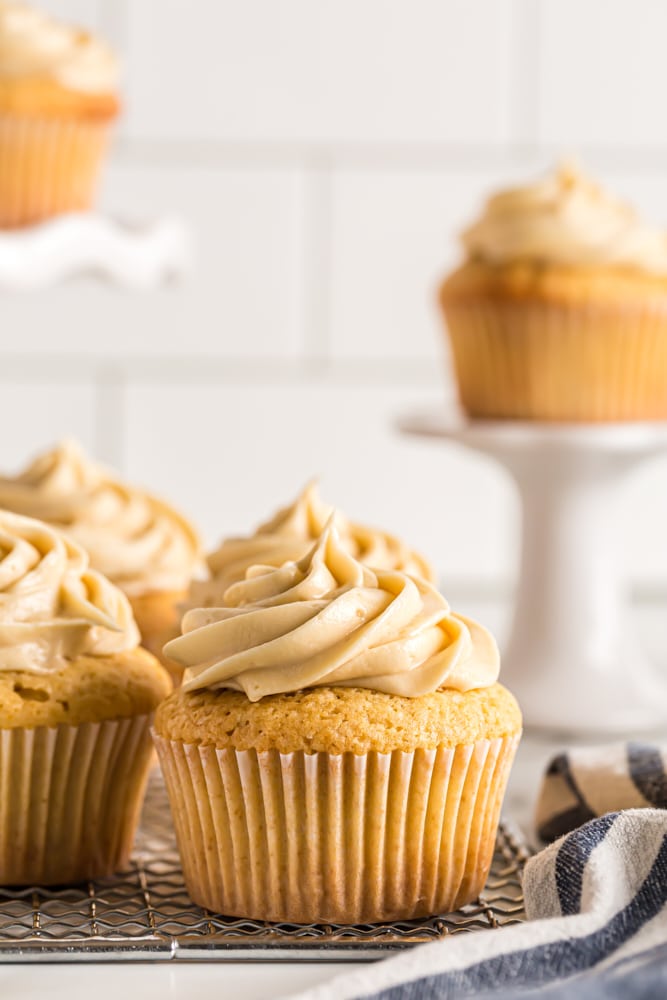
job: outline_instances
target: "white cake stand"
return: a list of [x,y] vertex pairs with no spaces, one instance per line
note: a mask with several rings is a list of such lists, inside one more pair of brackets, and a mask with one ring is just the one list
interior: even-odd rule
[[503,657],[503,679],[519,698],[527,727],[573,734],[607,733],[628,734],[667,727],[667,676],[646,661],[640,638],[628,623],[625,589],[617,559],[615,510],[622,480],[645,459],[667,451],[667,424],[555,425],[504,421],[455,423],[438,412],[402,419],[399,426],[404,433],[456,443],[486,454],[501,462],[517,482],[524,510],[521,565],[512,632]]
[[63,215],[38,225],[11,230],[0,230],[0,291],[11,292],[39,290],[78,276],[93,274],[115,285],[134,288],[153,288],[168,280],[180,278],[190,268],[191,246],[187,227],[177,219],[163,219],[141,225],[128,223],[92,212]]

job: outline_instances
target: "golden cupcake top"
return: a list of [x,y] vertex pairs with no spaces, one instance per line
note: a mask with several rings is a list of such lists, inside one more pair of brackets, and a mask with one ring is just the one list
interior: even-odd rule
[[[282,508],[269,520],[259,526],[251,536],[227,538],[207,559],[209,575],[208,580],[196,580],[192,584],[188,602],[189,606],[214,606],[222,601],[223,596],[230,585],[244,579],[249,568],[258,564],[277,567],[288,561],[297,561],[305,555],[322,533],[333,508],[320,499],[315,481],[310,482],[293,503]],[[351,555],[365,564],[384,569],[396,569],[419,576],[430,581],[434,580],[434,572],[425,558],[388,533],[350,521],[337,511],[336,524],[341,543]]]
[[196,533],[186,519],[170,506],[150,494],[121,482],[102,466],[89,460],[74,442],[64,442],[37,458],[17,477],[0,477],[0,507],[42,520],[63,529],[88,552],[92,566],[132,596],[152,591],[184,591],[200,562],[200,544]]
[[90,568],[87,553],[64,534],[41,522],[0,510],[0,671],[25,671],[38,673],[59,670],[81,655],[108,656],[137,648],[139,635],[127,597],[103,576]]
[[166,671],[150,653],[140,646],[130,650],[105,656],[81,654],[58,669],[26,675],[26,671],[0,670],[0,725],[1,729],[48,727],[63,725],[77,726],[83,723],[127,718],[152,713],[173,689]]
[[332,516],[312,549],[301,560],[288,562],[278,568],[257,565],[249,570],[244,580],[229,587],[219,607],[191,609],[183,616],[181,636],[166,645],[164,654],[186,668],[183,691],[225,688],[244,692],[251,702],[267,696],[321,686],[365,688],[413,698],[445,687],[461,691],[493,685],[499,673],[499,655],[494,639],[483,627],[452,612],[444,598],[426,581],[399,571],[369,568],[351,555],[339,536]]
[[667,276],[667,234],[660,229],[645,224],[633,207],[620,200],[571,165],[561,165],[558,169],[534,183],[499,192],[488,199],[481,217],[461,235],[462,243],[469,260],[478,260],[493,265],[501,265],[523,260],[570,265],[611,265],[631,268]]
[[276,750],[284,755],[296,752],[339,754],[391,753],[397,751],[412,753],[417,749],[448,748],[517,735],[521,728],[521,714],[515,698],[500,683],[464,692],[445,689],[416,698],[397,698],[375,690],[347,687],[317,687],[290,694],[276,695],[252,703],[242,692],[203,690],[186,693],[179,689],[158,705],[155,718],[155,730],[161,737],[193,744],[262,752]]
[[36,9],[14,0],[0,0],[0,79],[19,79],[50,80],[69,90],[89,94],[110,94],[117,88],[119,71],[116,58],[106,44],[83,30],[63,24]]

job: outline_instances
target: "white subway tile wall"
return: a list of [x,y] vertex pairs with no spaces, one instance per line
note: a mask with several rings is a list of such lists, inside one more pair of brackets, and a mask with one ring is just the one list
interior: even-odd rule
[[61,438],[76,437],[85,448],[95,448],[96,391],[93,382],[76,382],[64,375],[58,382],[30,373],[17,371],[14,377],[3,366],[0,390],[0,420],[4,429],[2,436],[2,472],[16,471],[24,465],[28,455],[43,448],[45,440],[50,440],[53,435]]
[[[167,139],[179,138],[255,142],[362,142],[501,141],[509,139],[514,0],[348,0],[279,0],[246,0],[241,5],[235,0],[137,0],[127,4],[130,105],[128,101],[127,135],[138,138]],[[472,60],[495,96],[488,102],[484,88],[468,86]],[[183,23],[188,11],[191,25]]]
[[654,149],[664,146],[665,133],[660,111],[667,83],[667,61],[663,58],[667,11],[660,0],[545,0],[538,0],[542,12],[539,44],[542,54],[541,71],[538,84],[542,102],[540,137],[556,144],[593,144],[631,149]]
[[[267,517],[273,506],[290,502],[297,490],[317,475],[323,499],[339,504],[351,516],[365,523],[379,522],[399,532],[410,544],[436,558],[439,570],[474,581],[477,574],[471,561],[453,565],[449,553],[457,553],[467,537],[484,555],[484,570],[497,580],[516,559],[511,543],[515,518],[513,490],[492,463],[470,463],[458,448],[436,448],[397,437],[393,427],[396,415],[418,401],[437,403],[439,397],[431,382],[426,395],[424,379],[370,385],[325,376],[285,377],[279,384],[269,379],[262,385],[248,376],[208,385],[178,382],[159,385],[132,379],[127,388],[128,441],[127,471],[134,481],[148,483],[187,510],[197,511],[213,542],[225,532],[240,533]],[[465,483],[466,502],[450,499],[461,487]],[[504,531],[495,530],[499,522],[510,528]]]
[[437,305],[437,287],[446,269],[455,265],[458,256],[457,235],[485,193],[497,182],[497,174],[488,168],[384,169],[341,168],[334,175],[332,197],[332,239],[331,354],[336,358],[371,358],[395,363],[415,359],[439,362],[443,344],[442,325]]
[[[562,153],[573,154],[657,221],[667,222],[667,119],[662,110],[667,71],[660,46],[667,35],[667,5],[660,0],[306,0],[34,0],[54,13],[105,32],[119,49],[125,62],[124,113],[100,197],[105,210],[132,218],[177,214],[187,220],[196,242],[196,268],[186,283],[148,293],[131,293],[83,280],[34,296],[3,296],[0,332],[0,415],[5,419],[1,468],[8,471],[60,436],[73,435],[128,476],[176,500],[200,525],[207,542],[250,528],[317,474],[323,495],[356,517],[391,529],[429,553],[444,580],[490,587],[510,584],[517,567],[519,518],[513,485],[492,462],[449,445],[407,441],[393,430],[398,415],[430,405],[452,406],[454,395],[435,298],[438,279],[457,259],[456,233],[476,212],[484,194],[503,183],[536,174]],[[645,586],[667,589],[667,460],[655,460],[629,484],[618,530],[625,540],[629,578]]]

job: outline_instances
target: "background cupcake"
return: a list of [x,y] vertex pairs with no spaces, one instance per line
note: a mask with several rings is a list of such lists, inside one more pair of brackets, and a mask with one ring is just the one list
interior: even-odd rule
[[77,544],[42,522],[0,511],[0,884],[53,884],[109,875],[128,861],[152,755],[149,728],[152,710],[171,688],[167,673],[149,653],[137,647],[139,636],[127,598],[101,575],[89,568],[87,555]]
[[[322,533],[333,508],[320,499],[315,482],[310,482],[293,503],[282,508],[269,520],[262,524],[249,536],[227,538],[207,558],[209,579],[193,581],[188,600],[189,606],[208,606],[221,603],[224,593],[230,585],[243,579],[250,567],[258,564],[277,567],[289,560],[297,560],[306,554]],[[365,564],[384,569],[395,569],[414,574],[432,582],[435,578],[434,571],[426,559],[391,534],[350,521],[340,512],[336,510],[336,524],[341,543],[350,554]]]
[[394,570],[372,571],[350,556],[331,523],[305,558],[276,569],[257,567],[226,593],[226,606],[188,611],[183,620],[183,635],[168,645],[167,653],[187,668],[183,687],[163,703],[155,716],[156,742],[170,798],[187,887],[193,900],[215,911],[267,920],[360,922],[411,918],[455,908],[476,896],[484,884],[491,861],[500,806],[522,722],[515,700],[496,681],[499,665],[496,644],[483,628],[451,613],[446,602],[427,582]]
[[535,184],[499,193],[489,200],[480,219],[461,236],[467,259],[442,285],[440,296],[450,338],[461,402],[465,410],[474,417],[588,421],[654,420],[667,418],[667,235],[642,223],[631,207],[619,201],[569,166]]
[[199,563],[200,544],[196,532],[186,519],[170,506],[152,495],[123,483],[101,466],[89,460],[74,442],[65,442],[39,457],[16,477],[0,477],[0,507],[40,519],[63,529],[88,551],[92,566],[106,576],[128,596],[145,646],[160,656],[164,641],[173,635],[178,621],[178,606],[185,596],[189,582]]
[[34,223],[60,213],[88,209],[92,204],[97,177],[106,146],[110,124],[118,113],[117,85],[118,69],[114,56],[103,43],[81,30],[63,25],[21,3],[0,0],[0,227],[8,228]]

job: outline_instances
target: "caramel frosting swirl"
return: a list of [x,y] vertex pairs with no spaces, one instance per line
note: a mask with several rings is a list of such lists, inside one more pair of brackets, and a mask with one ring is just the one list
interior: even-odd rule
[[452,613],[445,599],[426,581],[395,570],[372,570],[354,558],[343,544],[332,518],[311,551],[298,561],[289,562],[279,568],[260,566],[251,569],[244,580],[231,586],[224,595],[224,607],[191,609],[183,616],[182,635],[165,646],[165,655],[186,667],[184,690],[227,688],[244,692],[252,702],[269,695],[318,686],[346,686],[368,688],[391,694],[416,697],[444,687],[464,691],[493,684],[499,673],[499,657],[494,639],[483,627]]
[[[188,606],[214,606],[219,603],[230,585],[243,579],[250,567],[260,564],[277,568],[288,561],[297,561],[309,551],[322,532],[333,509],[319,498],[316,482],[310,482],[293,503],[279,510],[274,517],[259,526],[253,536],[228,538],[207,558],[209,579],[192,581]],[[336,511],[336,525],[342,545],[359,561],[379,569],[396,569],[433,581],[434,573],[427,561],[395,537],[385,532],[348,521],[340,512]]]
[[608,265],[625,266],[660,275],[667,275],[667,233],[644,224],[632,207],[608,194],[605,190],[571,166],[563,165],[553,173],[534,184],[503,191],[490,198],[480,219],[463,233],[462,242],[469,259],[477,259],[493,264],[502,264],[525,259],[565,265]]
[[200,542],[188,522],[171,507],[149,494],[121,483],[102,467],[88,460],[79,447],[72,442],[65,442],[36,459],[28,468],[15,478],[0,478],[0,507],[42,520],[64,530],[88,552],[92,566],[132,596],[152,591],[184,591],[199,561]]
[[60,23],[41,12],[14,0],[0,0],[0,78],[36,78],[53,80],[68,89],[91,94],[106,94],[115,92],[118,81],[118,64],[111,50],[103,43],[86,32]]
[[136,648],[140,639],[128,600],[123,593],[100,574],[90,568],[87,555],[82,548],[62,533],[41,522],[0,510],[0,670],[43,672],[57,670],[77,655],[105,656]]

